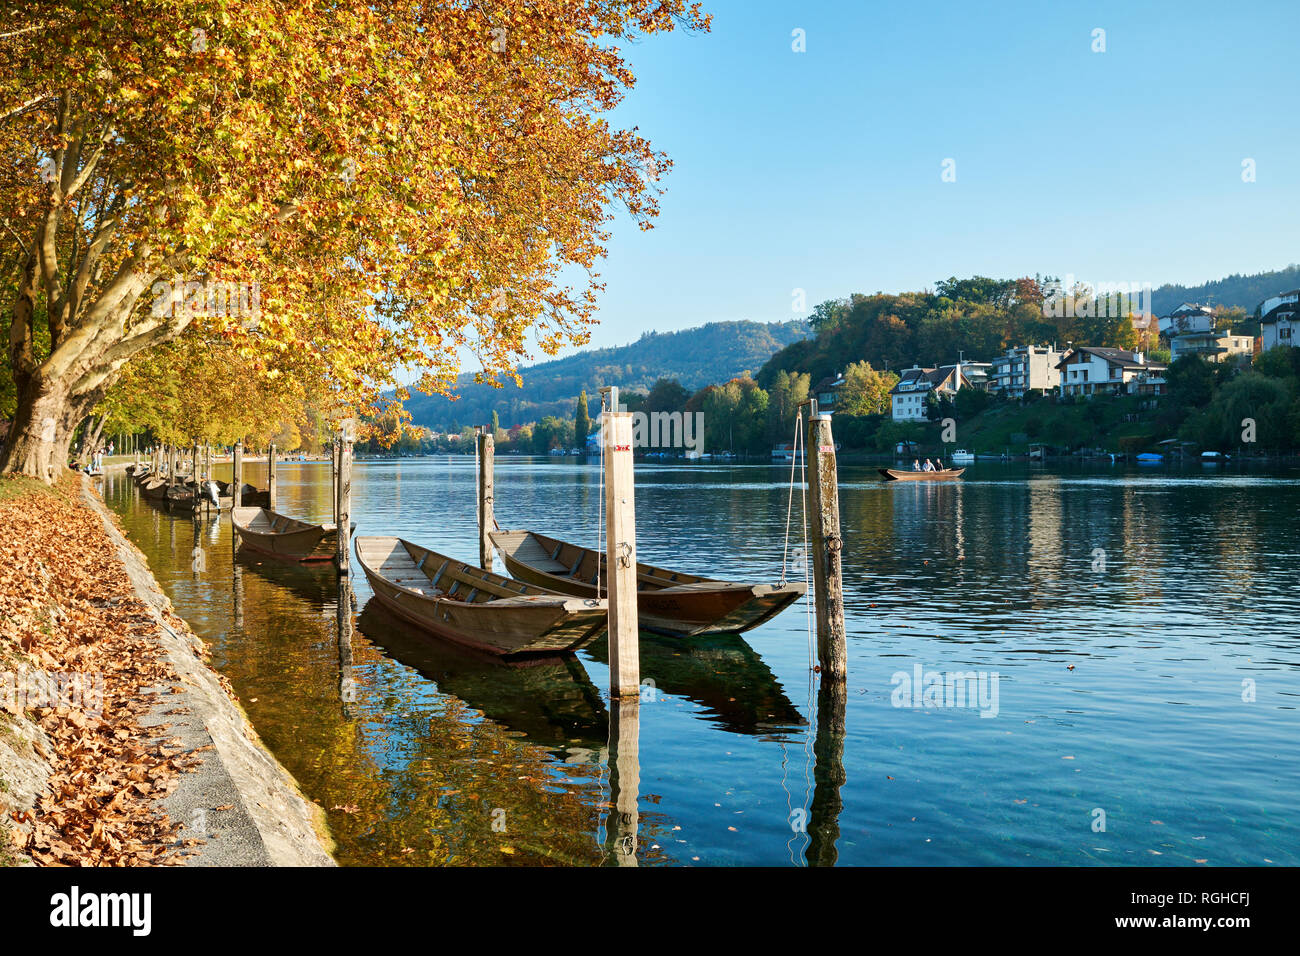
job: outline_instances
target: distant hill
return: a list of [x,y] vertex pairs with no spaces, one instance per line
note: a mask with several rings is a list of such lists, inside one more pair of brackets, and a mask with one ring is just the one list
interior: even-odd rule
[[1195,302],[1214,306],[1239,307],[1251,315],[1262,301],[1274,295],[1300,287],[1300,265],[1292,264],[1284,269],[1251,275],[1233,275],[1192,287],[1167,284],[1152,291],[1152,306],[1156,315],[1166,315],[1185,302]]
[[677,332],[647,332],[633,344],[584,352],[522,368],[523,388],[508,383],[501,389],[474,383],[472,374],[461,375],[456,390],[461,397],[456,401],[416,392],[404,403],[415,424],[442,431],[487,422],[495,409],[504,428],[537,420],[547,415],[571,417],[579,391],[586,389],[594,413],[598,407],[597,390],[602,385],[617,385],[620,389],[648,391],[660,377],[675,378],[690,391],[760,369],[778,350],[811,334],[808,323],[801,321],[771,323],[735,321],[717,322]]

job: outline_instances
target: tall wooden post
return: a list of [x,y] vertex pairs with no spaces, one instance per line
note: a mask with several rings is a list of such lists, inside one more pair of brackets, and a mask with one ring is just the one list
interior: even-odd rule
[[[632,414],[607,410],[602,412],[602,439],[605,443],[606,574],[608,581],[608,619],[611,696],[615,698],[631,698],[639,695],[639,631],[638,622]],[[610,407],[617,408],[617,391],[611,388]]]
[[494,437],[490,426],[480,426],[477,438],[479,466],[478,485],[478,515],[480,558],[480,567],[486,571],[492,571],[494,550],[490,536],[495,524],[494,517]]
[[340,573],[347,575],[350,567],[350,533],[352,450],[355,433],[353,420],[349,419],[344,421],[340,437],[340,457],[337,503],[337,563]]
[[846,635],[843,606],[841,559],[842,544],[838,501],[836,456],[830,414],[817,414],[814,404],[807,432],[806,455],[813,457],[809,472],[810,502],[819,663],[823,681],[843,681],[846,676]]
[[241,440],[235,444],[233,451],[231,497],[232,495],[232,509],[242,507],[243,461],[243,444]]
[[268,460],[267,471],[269,502],[269,510],[276,511],[277,499],[276,456],[276,446],[273,442],[268,449]]
[[338,521],[339,489],[338,479],[341,449],[341,442],[336,438],[330,441],[331,466],[330,475],[331,503],[333,520],[336,526]]

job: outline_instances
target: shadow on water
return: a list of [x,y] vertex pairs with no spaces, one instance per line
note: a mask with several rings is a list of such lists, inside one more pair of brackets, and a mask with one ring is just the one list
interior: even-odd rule
[[608,715],[600,693],[579,661],[571,655],[511,662],[480,654],[431,638],[372,599],[366,605],[356,623],[364,635],[397,661],[414,669],[444,692],[455,696],[497,723],[549,749],[567,762],[603,760],[609,733]]
[[[786,695],[779,681],[756,651],[738,634],[700,635],[685,641],[642,632],[639,641],[642,683],[652,680],[655,690],[687,698],[706,707],[704,717],[720,728],[737,734],[758,735],[777,733],[807,726],[807,721]],[[604,636],[583,649],[601,664],[608,664],[608,643]]]

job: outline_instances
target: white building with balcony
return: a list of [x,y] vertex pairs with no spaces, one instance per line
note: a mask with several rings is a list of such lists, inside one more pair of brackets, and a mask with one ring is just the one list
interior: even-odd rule
[[1007,397],[1019,399],[1031,391],[1047,392],[1056,390],[1062,381],[1057,366],[1064,355],[1053,347],[1043,346],[1027,346],[1008,350],[1005,355],[996,357],[992,364],[991,389]]
[[1197,303],[1184,303],[1168,315],[1159,318],[1159,332],[1170,342],[1171,360],[1175,361],[1187,355],[1198,355],[1210,362],[1222,362],[1241,355],[1250,355],[1253,351],[1253,337],[1234,335],[1229,330],[1216,330],[1214,317],[1210,309]]
[[1300,346],[1300,298],[1300,289],[1265,300],[1258,309],[1261,319],[1261,349],[1265,351],[1278,346]]
[[1111,348],[1080,347],[1069,350],[1057,366],[1061,376],[1060,390],[1063,395],[1081,395],[1089,397],[1096,394],[1109,394],[1160,395],[1165,391],[1167,365],[1148,362],[1144,353]]
[[954,397],[959,387],[971,387],[971,383],[961,370],[962,366],[954,365],[931,369],[916,367],[905,370],[900,374],[900,380],[890,391],[892,417],[894,421],[923,421],[927,419],[927,400],[930,395]]

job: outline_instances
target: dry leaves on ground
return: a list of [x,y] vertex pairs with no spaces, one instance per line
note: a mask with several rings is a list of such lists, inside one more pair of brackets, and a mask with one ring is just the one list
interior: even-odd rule
[[179,774],[193,768],[199,759],[140,723],[160,694],[179,680],[156,639],[157,626],[146,604],[137,596],[98,515],[80,501],[76,476],[69,476],[58,495],[29,495],[0,502],[0,646],[13,650],[5,667],[60,673],[103,675],[102,713],[80,707],[56,706],[27,711],[47,733],[54,751],[43,755],[53,767],[48,790],[40,796],[34,812],[15,821],[27,825],[26,844],[19,848],[38,864],[88,866],[179,863],[180,827],[155,805],[177,787]]

